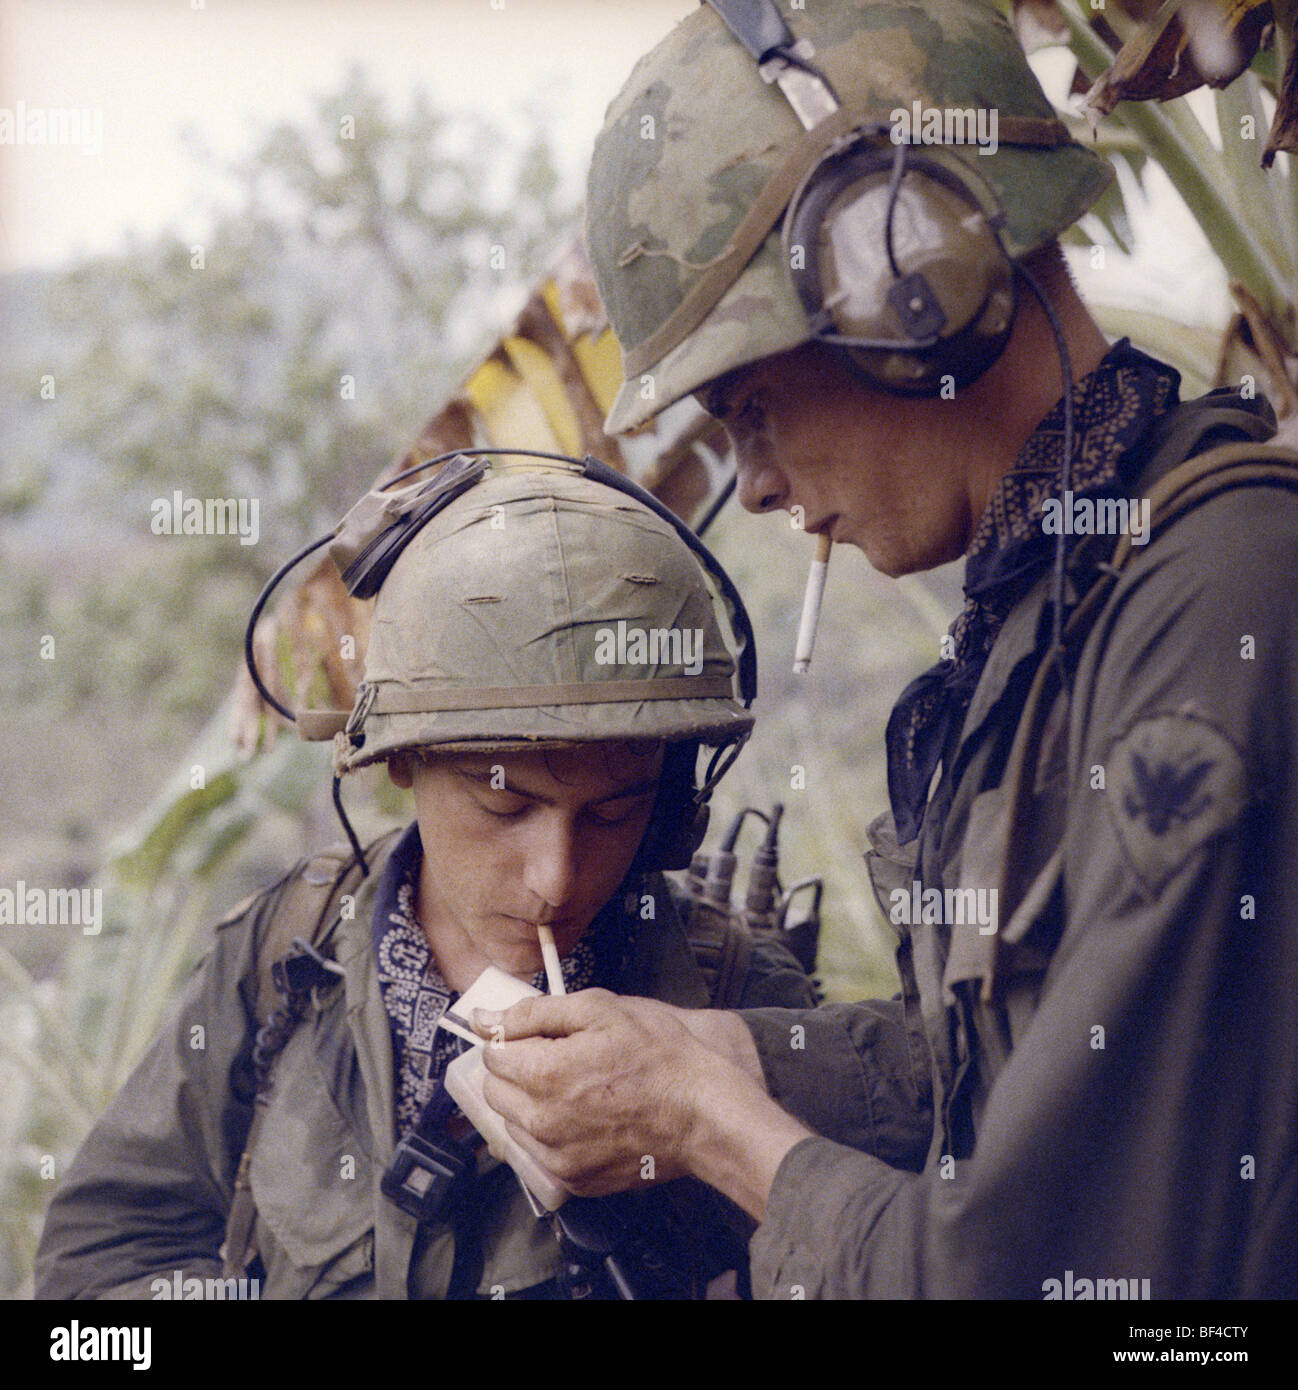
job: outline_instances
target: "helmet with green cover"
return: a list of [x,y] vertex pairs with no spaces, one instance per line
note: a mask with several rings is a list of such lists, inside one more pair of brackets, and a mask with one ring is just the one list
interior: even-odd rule
[[[638,426],[675,400],[750,362],[797,347],[816,335],[785,261],[780,221],[799,185],[826,154],[825,142],[802,123],[779,88],[768,81],[716,12],[705,3],[641,60],[609,110],[596,144],[587,187],[587,239],[597,282],[624,355],[625,381],[605,424],[611,433]],[[1051,242],[1092,204],[1113,177],[1107,160],[1075,143],[1057,119],[1005,17],[987,0],[837,0],[787,10],[788,28],[814,52],[810,64],[827,78],[851,126],[887,128],[898,110],[995,111],[1000,129],[994,149],[955,144],[924,152],[938,163],[957,161],[971,184],[985,186],[1004,213],[997,232],[1005,254],[1019,260]]]
[[[663,778],[670,814],[686,816],[700,744],[736,752],[753,725],[737,661],[725,639],[705,568],[669,522],[635,498],[569,468],[530,465],[489,467],[478,482],[432,517],[403,549],[377,591],[362,685],[345,730],[335,736],[335,768],[340,774],[408,750],[510,752],[621,740],[662,740],[669,745]],[[741,613],[731,634],[739,652],[753,638]],[[703,806],[718,772],[693,799]]]

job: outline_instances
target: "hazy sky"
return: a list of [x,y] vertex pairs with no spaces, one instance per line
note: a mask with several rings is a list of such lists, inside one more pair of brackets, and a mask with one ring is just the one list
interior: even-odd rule
[[[280,119],[307,117],[317,96],[338,90],[351,63],[360,62],[398,111],[421,83],[443,110],[480,110],[519,131],[525,106],[539,98],[554,114],[557,155],[573,193],[578,193],[604,109],[637,59],[697,4],[697,0],[0,0],[0,108],[70,108],[86,112],[78,146],[0,146],[0,269],[62,263],[82,253],[117,248],[127,227],[150,233],[171,225],[185,238],[201,239],[209,174],[185,151],[178,133],[191,126],[217,154],[233,158],[248,151],[258,131]],[[1112,257],[1101,276],[1080,265],[1083,287],[1092,299],[1167,309],[1225,322],[1224,278],[1187,212],[1169,195],[1160,194],[1132,219],[1152,231],[1148,251],[1129,266]],[[1070,67],[1065,54],[1038,54],[1037,70],[1057,100]]]
[[73,108],[87,112],[77,146],[0,146],[0,269],[62,261],[77,252],[115,247],[127,225],[149,232],[169,223],[186,232],[202,204],[201,171],[177,139],[182,127],[193,126],[218,153],[233,156],[246,150],[256,129],[280,118],[306,117],[315,96],[338,89],[350,64],[359,60],[399,110],[420,83],[443,109],[472,109],[505,119],[539,95],[554,112],[561,165],[574,184],[581,179],[605,108],[637,58],[695,6],[698,0],[0,0],[0,107]]

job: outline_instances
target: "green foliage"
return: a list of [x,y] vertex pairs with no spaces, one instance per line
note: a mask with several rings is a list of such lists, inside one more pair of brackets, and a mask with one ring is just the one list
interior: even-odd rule
[[[1260,158],[1270,120],[1263,101],[1263,79],[1275,86],[1273,55],[1261,53],[1255,63],[1228,87],[1213,94],[1216,132],[1210,132],[1187,100],[1120,102],[1108,122],[1137,138],[1140,154],[1126,156],[1136,174],[1146,159],[1153,157],[1182,197],[1230,277],[1241,282],[1251,292],[1277,329],[1292,340],[1296,326],[1295,292],[1298,287],[1298,171],[1293,158],[1279,160],[1268,170],[1261,169]],[[1089,11],[1072,0],[1060,0],[1057,7],[1068,27],[1070,47],[1087,79],[1095,80],[1113,61],[1113,52],[1088,21]],[[1121,192],[1111,192],[1094,211],[1116,244],[1125,248],[1123,232],[1127,212]],[[1208,382],[1215,376],[1215,343],[1211,350],[1194,352],[1193,375]],[[1274,34],[1277,54],[1286,41],[1286,22],[1279,23]]]

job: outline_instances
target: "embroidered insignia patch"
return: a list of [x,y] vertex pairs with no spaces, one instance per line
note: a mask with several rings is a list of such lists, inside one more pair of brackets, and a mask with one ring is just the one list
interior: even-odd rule
[[1192,714],[1172,713],[1145,718],[1115,743],[1107,761],[1107,809],[1120,843],[1136,877],[1148,893],[1154,896],[1206,841],[1232,825],[1248,800],[1247,776],[1241,754],[1216,728]]

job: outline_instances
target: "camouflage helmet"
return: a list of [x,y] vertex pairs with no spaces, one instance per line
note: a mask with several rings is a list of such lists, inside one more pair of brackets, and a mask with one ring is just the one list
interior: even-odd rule
[[736,696],[737,666],[723,635],[702,565],[668,523],[635,499],[566,468],[491,466],[479,482],[433,517],[403,549],[375,598],[363,680],[345,730],[335,737],[335,768],[340,774],[408,749],[436,747],[448,751],[516,751],[604,740],[653,739],[723,746],[746,738],[754,719]]
[[[791,194],[824,152],[776,86],[765,83],[755,63],[711,8],[703,4],[639,62],[610,108],[595,146],[587,188],[587,239],[599,289],[622,348],[626,380],[605,423],[610,434],[632,428],[703,384],[749,362],[794,348],[814,335],[783,262],[780,223]],[[897,109],[989,109],[998,115],[999,136],[994,154],[954,145],[943,151],[980,174],[1007,213],[1000,239],[1011,258],[1022,258],[1051,241],[1089,207],[1113,178],[1109,162],[1071,140],[1042,91],[1008,23],[988,0],[836,0],[788,13],[788,28],[815,48],[810,63],[826,75],[853,124],[887,126]],[[731,245],[765,225],[771,228],[748,259]],[[1034,127],[1031,143],[1015,143],[1016,128]],[[681,307],[693,292],[693,312]]]

